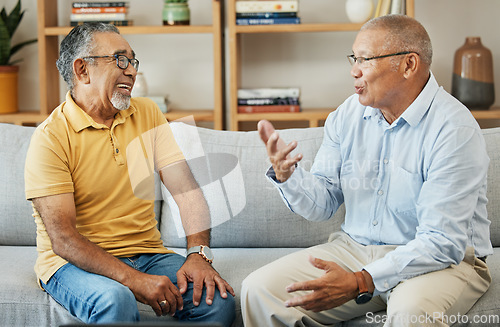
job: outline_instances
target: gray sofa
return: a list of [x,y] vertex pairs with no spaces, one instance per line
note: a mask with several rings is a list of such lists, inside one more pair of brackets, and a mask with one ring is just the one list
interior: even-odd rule
[[[288,211],[276,191],[263,175],[269,164],[265,150],[256,132],[239,132],[217,131],[194,127],[179,123],[173,123],[172,128],[208,200],[213,220],[212,245],[215,255],[214,266],[235,289],[237,296],[237,317],[234,326],[242,326],[239,304],[241,281],[253,270],[288,253],[326,241],[330,233],[339,229],[344,213],[342,209],[328,222],[317,223],[309,222]],[[34,128],[0,124],[0,326],[58,326],[62,324],[79,322],[38,287],[33,269],[36,256],[35,239],[35,226],[30,203],[24,199],[24,188],[23,173],[26,151]],[[496,253],[487,260],[493,275],[493,283],[489,290],[457,325],[476,325],[477,319],[490,320],[480,326],[497,325],[500,308],[500,286],[497,282],[500,278],[500,240],[500,128],[483,130],[491,159],[488,181],[488,210],[491,221],[491,237]],[[184,255],[184,242],[178,223],[175,206],[169,205],[169,194],[157,184],[157,199],[154,204],[165,245]],[[310,167],[315,154],[322,141],[323,128],[282,130],[281,135],[286,140],[298,140],[298,150],[304,154],[302,164],[306,169]],[[380,321],[383,317],[381,312],[378,319],[367,320],[365,316],[342,324],[347,326],[380,325],[372,321]],[[149,306],[138,304],[144,320],[157,320]]]

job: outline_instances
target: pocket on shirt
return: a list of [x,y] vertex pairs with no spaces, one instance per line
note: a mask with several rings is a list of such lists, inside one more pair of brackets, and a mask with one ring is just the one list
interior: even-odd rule
[[393,212],[398,213],[411,214],[416,215],[416,203],[423,183],[422,176],[417,173],[412,173],[400,167],[396,167],[392,173],[388,193],[387,201],[389,207]]

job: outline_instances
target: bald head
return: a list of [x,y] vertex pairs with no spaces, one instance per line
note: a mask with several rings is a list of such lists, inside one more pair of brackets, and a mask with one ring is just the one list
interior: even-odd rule
[[401,52],[405,51],[418,53],[423,64],[429,69],[432,61],[432,47],[429,35],[423,26],[416,20],[405,15],[387,15],[372,19],[363,25],[360,32],[370,30],[377,30],[386,31],[388,35],[381,49],[388,53],[395,52]]

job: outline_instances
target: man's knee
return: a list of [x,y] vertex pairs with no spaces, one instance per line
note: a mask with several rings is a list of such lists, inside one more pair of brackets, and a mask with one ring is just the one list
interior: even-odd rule
[[122,285],[117,283],[104,291],[97,295],[94,303],[94,307],[89,316],[89,322],[93,323],[97,322],[101,323],[106,322],[129,322],[138,321],[140,318],[135,297],[130,289]]

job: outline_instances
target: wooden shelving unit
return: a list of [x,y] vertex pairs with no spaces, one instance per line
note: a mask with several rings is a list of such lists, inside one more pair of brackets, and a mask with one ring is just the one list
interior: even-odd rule
[[[336,32],[355,31],[359,30],[362,24],[345,23],[334,23],[283,25],[259,25],[241,26],[236,24],[235,0],[228,0],[228,27],[229,33],[230,87],[230,130],[238,130],[240,122],[257,121],[263,119],[278,121],[307,121],[310,127],[315,127],[320,126],[320,123],[326,119],[332,108],[302,108],[302,111],[297,113],[262,113],[242,114],[237,112],[237,92],[241,85],[241,72],[244,68],[241,62],[241,36],[244,34],[255,33],[288,33],[311,32]],[[414,0],[406,0],[407,15],[414,17]],[[304,1],[301,5],[308,5]]]
[[[44,120],[61,102],[59,84],[60,78],[55,63],[58,57],[59,45],[59,37],[68,34],[72,27],[58,25],[57,8],[58,0],[37,0],[39,63],[40,110],[36,112],[0,115],[0,122],[7,122],[21,125],[38,123]],[[193,115],[196,121],[213,122],[214,129],[223,130],[223,76],[222,13],[221,0],[212,0],[212,25],[164,26],[131,26],[119,27],[120,33],[124,34],[211,34],[213,38],[213,73],[214,102],[212,108],[207,110],[189,110],[185,109],[171,111],[165,114],[167,120],[175,120],[187,116]],[[139,5],[139,1],[132,1],[130,6]]]

